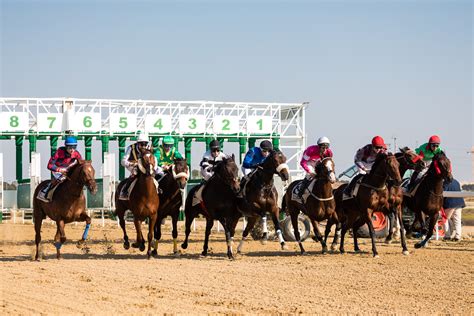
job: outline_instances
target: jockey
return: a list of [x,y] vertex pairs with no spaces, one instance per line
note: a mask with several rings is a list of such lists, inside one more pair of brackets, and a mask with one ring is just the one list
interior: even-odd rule
[[423,169],[414,171],[411,177],[410,182],[408,187],[408,191],[411,191],[424,175],[428,169],[431,163],[434,156],[444,151],[442,149],[440,146],[440,137],[436,135],[432,135],[429,139],[428,143],[425,143],[414,150],[423,161],[424,165]]
[[[123,157],[120,164],[130,172],[129,181],[126,181],[120,193],[120,199],[128,199],[128,191],[130,186],[137,174],[137,169],[138,161],[140,154],[140,150],[144,148],[149,148],[150,144],[148,136],[144,133],[140,133],[137,138],[137,142],[128,146]],[[155,174],[164,174],[161,168],[157,163],[155,166]]]
[[52,171],[53,177],[52,181],[49,182],[48,185],[41,190],[38,196],[39,199],[45,202],[50,202],[47,198],[48,192],[58,184],[63,182],[66,178],[66,175],[70,166],[74,164],[78,160],[82,160],[81,154],[76,150],[77,146],[77,138],[73,136],[67,136],[65,140],[65,146],[59,148],[53,156],[49,160],[47,168]]
[[330,140],[326,137],[320,137],[317,142],[317,145],[310,146],[304,151],[303,156],[300,162],[301,167],[305,170],[307,174],[303,180],[300,188],[298,194],[298,198],[301,199],[304,192],[308,186],[315,177],[316,173],[315,167],[320,163],[322,159],[329,157],[333,157],[333,152],[329,148],[330,144]]
[[370,143],[361,148],[357,150],[356,154],[354,157],[354,162],[359,171],[358,175],[354,177],[344,191],[348,196],[352,191],[358,179],[369,172],[375,162],[376,158],[379,153],[383,153],[387,152],[387,147],[384,140],[381,136],[375,136]]
[[209,145],[210,150],[206,151],[200,163],[201,169],[201,173],[204,182],[207,182],[214,172],[213,169],[216,163],[223,160],[223,158],[229,157],[221,151],[220,142],[217,140],[212,140]]
[[262,163],[263,163],[268,156],[271,150],[273,150],[273,146],[271,142],[267,140],[263,140],[258,147],[254,147],[249,150],[246,154],[243,161],[242,167],[242,171],[245,177],[245,178]]
[[155,154],[157,160],[157,164],[162,167],[164,171],[168,170],[173,163],[175,158],[182,159],[183,157],[180,152],[176,149],[174,139],[172,136],[166,136],[163,138],[162,145],[158,149]]

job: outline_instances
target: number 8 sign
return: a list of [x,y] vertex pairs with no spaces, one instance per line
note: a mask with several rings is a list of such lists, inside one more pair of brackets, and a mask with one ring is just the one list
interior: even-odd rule
[[28,117],[28,113],[24,112],[6,112],[0,113],[0,131],[27,131],[29,126]]

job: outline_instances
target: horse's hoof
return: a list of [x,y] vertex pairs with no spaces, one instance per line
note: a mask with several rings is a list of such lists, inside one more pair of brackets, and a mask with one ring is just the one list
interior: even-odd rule
[[181,256],[181,252],[180,251],[176,251],[173,253],[175,257],[177,257]]
[[345,250],[340,250],[340,254],[343,255],[345,255]]
[[267,243],[267,239],[262,239],[261,242],[262,245],[266,245]]
[[145,249],[145,244],[143,243],[141,244],[140,245],[139,249],[142,253]]
[[203,251],[201,254],[201,256],[205,257],[209,254],[207,252]]
[[287,247],[286,243],[282,242],[281,245],[281,250],[288,250],[288,245]]
[[330,249],[332,250],[330,251],[334,251],[333,252],[337,250],[337,245],[333,244],[334,245],[331,245]]
[[402,252],[403,255],[408,256],[409,254],[409,252],[410,251],[406,250]]
[[354,249],[354,252],[357,254],[361,252],[361,250],[359,249]]
[[233,255],[234,254],[228,254],[228,259],[232,261],[236,260],[235,259]]
[[151,255],[154,257],[156,257],[158,254],[156,249],[155,249],[151,251]]
[[128,242],[124,242],[123,246],[125,250],[128,250],[130,247],[130,243]]
[[322,250],[322,254],[327,254],[328,251],[327,248],[323,248]]
[[372,257],[375,259],[379,258],[381,257],[377,254],[376,254]]
[[319,242],[319,241],[316,236],[313,236],[312,239],[313,241],[318,242]]
[[181,248],[183,249],[187,249],[188,245],[187,243],[182,243]]
[[79,249],[81,249],[84,244],[85,244],[85,240],[82,239],[80,240],[76,243],[76,247]]
[[237,249],[237,254],[242,254],[242,251],[239,249]]
[[421,243],[416,243],[415,246],[416,250],[417,249],[424,247],[425,246]]
[[139,248],[140,244],[139,244],[135,242],[131,244],[131,247],[134,248]]
[[385,243],[386,244],[391,244],[392,243],[392,239],[387,240],[386,238]]

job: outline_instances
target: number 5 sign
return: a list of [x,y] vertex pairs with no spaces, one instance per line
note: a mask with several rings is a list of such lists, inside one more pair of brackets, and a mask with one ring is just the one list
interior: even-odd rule
[[110,115],[110,131],[113,132],[126,132],[131,133],[137,131],[137,119],[136,114],[120,114],[114,113]]
[[61,132],[62,128],[62,126],[63,114],[61,113],[39,113],[37,118],[38,120],[38,131],[41,132]]
[[28,117],[28,113],[24,112],[2,112],[0,115],[0,131],[27,131],[29,126]]
[[269,116],[249,116],[247,122],[247,131],[248,133],[259,134],[270,134],[272,131],[272,118]]

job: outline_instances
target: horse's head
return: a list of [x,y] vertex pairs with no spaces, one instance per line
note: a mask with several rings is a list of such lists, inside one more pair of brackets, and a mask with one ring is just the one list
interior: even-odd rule
[[377,156],[373,166],[371,170],[371,174],[376,174],[379,170],[382,170],[383,174],[394,180],[396,184],[400,184],[402,180],[400,175],[399,168],[400,165],[395,156],[391,153],[387,153],[381,152]]
[[449,182],[451,182],[453,178],[452,173],[451,163],[450,161],[444,153],[445,152],[440,152],[442,153],[437,154],[433,157],[430,169],[434,174],[441,177],[445,180]]
[[283,181],[287,181],[289,178],[289,167],[286,163],[286,157],[281,151],[277,150],[271,150],[269,156],[267,157],[262,165],[263,168],[267,170],[271,170],[273,173],[278,174]]
[[189,167],[188,167],[186,159],[180,158],[175,158],[174,161],[173,166],[171,169],[172,175],[173,177],[176,181],[177,182],[180,189],[184,189],[186,185],[190,175],[189,172]]
[[214,175],[222,179],[224,183],[230,186],[232,190],[236,193],[240,191],[240,180],[238,174],[238,168],[235,162],[235,155],[230,156],[232,157],[224,158],[214,166]]
[[417,155],[415,151],[406,146],[402,148],[399,148],[400,152],[401,153],[396,153],[395,155],[400,164],[400,165],[406,169],[414,169],[418,170],[424,166],[424,162],[422,160],[419,155]]
[[138,171],[147,176],[153,176],[155,172],[156,159],[152,152],[152,150],[147,148],[143,148],[140,153],[140,157],[138,160]]
[[337,179],[336,180],[335,169],[335,165],[331,157],[327,157],[323,159],[322,159],[318,165],[316,167],[316,174],[317,174],[319,178],[326,179],[332,183],[335,183]]
[[76,160],[69,168],[68,176],[72,181],[76,181],[81,185],[85,185],[91,193],[95,195],[98,189],[95,178],[95,171],[90,160]]

